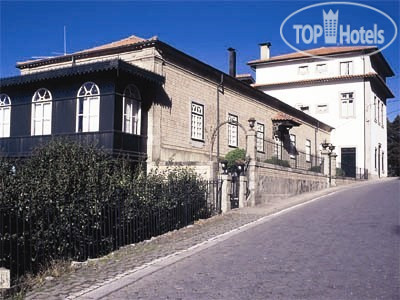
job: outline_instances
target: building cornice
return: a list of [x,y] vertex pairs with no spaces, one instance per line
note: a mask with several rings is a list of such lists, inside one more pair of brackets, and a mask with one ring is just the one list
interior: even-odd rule
[[387,98],[393,98],[394,96],[392,92],[384,80],[379,74],[375,73],[368,73],[366,74],[350,75],[346,75],[330,77],[320,78],[308,79],[293,81],[281,82],[265,84],[252,84],[253,87],[258,88],[267,88],[284,87],[288,87],[308,85],[318,83],[344,82],[350,80],[365,79],[377,82],[383,89]]

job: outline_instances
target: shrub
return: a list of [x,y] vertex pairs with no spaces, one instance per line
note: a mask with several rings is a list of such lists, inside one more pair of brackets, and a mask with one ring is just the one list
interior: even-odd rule
[[229,172],[231,172],[235,171],[234,167],[235,169],[236,162],[241,161],[245,161],[246,157],[246,152],[245,150],[240,148],[235,148],[237,149],[232,150],[225,155],[225,159],[228,161],[227,166]]
[[321,173],[321,166],[313,166],[308,169],[308,170],[314,172]]
[[289,162],[286,160],[282,160],[277,158],[277,157],[274,156],[269,159],[267,159],[263,162],[268,163],[278,165],[286,167],[291,167]]
[[336,168],[336,176],[345,177],[346,175],[345,171],[344,170],[340,168]]
[[[156,170],[146,175],[140,168],[134,169],[130,161],[115,158],[92,145],[84,145],[64,140],[54,140],[47,145],[36,149],[31,158],[18,162],[0,158],[0,217],[7,221],[1,229],[0,235],[7,246],[9,243],[13,248],[6,248],[0,261],[11,265],[14,275],[17,262],[22,261],[23,254],[28,262],[26,266],[32,265],[32,270],[37,271],[42,264],[51,260],[64,259],[80,260],[105,254],[125,244],[136,242],[164,232],[182,227],[196,219],[207,216],[206,185],[191,169],[176,168],[161,172]],[[20,247],[18,252],[22,257],[16,257],[16,247]],[[124,231],[133,228],[130,236]],[[24,270],[20,269],[19,274]]]

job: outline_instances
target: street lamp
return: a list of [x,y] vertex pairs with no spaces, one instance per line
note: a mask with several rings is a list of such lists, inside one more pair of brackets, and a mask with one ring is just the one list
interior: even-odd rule
[[328,151],[329,163],[329,185],[331,185],[332,178],[331,177],[332,172],[331,169],[332,169],[331,162],[331,158],[333,151],[335,148],[335,146],[331,143],[327,143],[326,140],[321,144],[325,151]]

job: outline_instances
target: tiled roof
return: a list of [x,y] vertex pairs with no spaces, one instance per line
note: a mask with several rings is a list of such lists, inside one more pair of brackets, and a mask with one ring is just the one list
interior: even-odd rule
[[282,112],[278,112],[277,114],[272,117],[272,121],[291,121],[298,124],[301,124],[301,122],[297,119],[289,115]]
[[[153,41],[158,39],[158,37],[154,36],[148,39],[146,39],[133,35],[126,38],[116,41],[98,46],[91,48],[86,49],[69,54],[68,55],[68,56],[79,55],[98,51],[116,48],[120,47],[133,45],[147,41]],[[17,62],[17,66],[31,63],[38,62],[44,60],[48,60],[48,58],[44,58],[46,59],[42,59],[30,60],[21,62]],[[62,56],[54,57],[49,58],[51,59],[56,59],[64,56],[60,55]]]
[[293,59],[306,58],[310,56],[322,56],[338,54],[350,52],[354,52],[366,50],[370,51],[378,48],[375,46],[338,46],[336,47],[324,47],[306,50],[299,52],[295,52],[271,57],[268,59],[263,59],[253,60],[248,62],[249,65],[255,65],[261,63],[266,63],[276,61],[280,61],[289,60]]

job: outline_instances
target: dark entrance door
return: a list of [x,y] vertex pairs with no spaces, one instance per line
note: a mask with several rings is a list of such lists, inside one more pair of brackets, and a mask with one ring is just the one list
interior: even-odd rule
[[346,177],[356,177],[356,148],[341,148],[341,167],[344,172]]
[[240,184],[239,177],[236,173],[237,172],[233,172],[231,182],[231,193],[230,195],[231,209],[238,208],[239,206],[239,188]]

